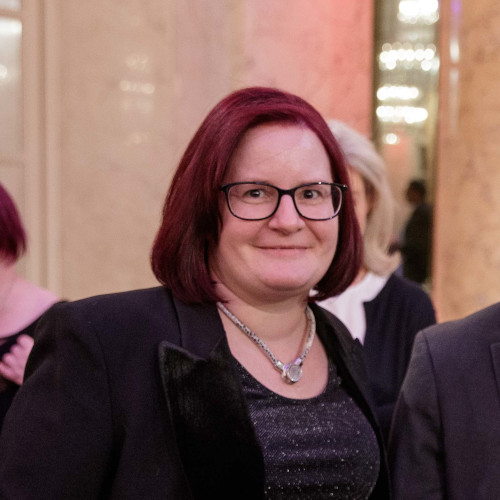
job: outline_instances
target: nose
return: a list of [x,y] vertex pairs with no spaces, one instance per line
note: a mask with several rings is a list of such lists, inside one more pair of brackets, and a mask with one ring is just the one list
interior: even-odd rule
[[293,232],[302,228],[305,226],[305,221],[296,210],[294,202],[290,194],[286,194],[282,196],[277,209],[273,216],[269,220],[269,227],[289,232]]

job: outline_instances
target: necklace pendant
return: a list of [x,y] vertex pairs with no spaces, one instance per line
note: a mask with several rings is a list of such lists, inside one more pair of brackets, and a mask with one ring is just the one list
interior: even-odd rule
[[295,362],[286,364],[283,368],[282,374],[282,378],[288,383],[293,384],[297,382],[301,379],[302,375],[302,369],[300,363]]
[[309,306],[306,307],[307,327],[307,334],[302,353],[296,360],[285,365],[279,360],[274,355],[266,344],[249,328],[245,325],[220,302],[217,302],[217,307],[244,333],[264,352],[278,372],[281,372],[281,376],[284,382],[291,384],[298,382],[302,376],[302,365],[311,348],[315,335],[316,325],[314,315]]

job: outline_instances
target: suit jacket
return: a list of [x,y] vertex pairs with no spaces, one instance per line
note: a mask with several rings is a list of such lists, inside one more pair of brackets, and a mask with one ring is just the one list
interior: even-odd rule
[[[27,377],[6,418],[0,444],[0,498],[5,499],[120,499],[263,498],[264,484],[263,458],[254,433],[238,377],[233,372],[233,364],[221,321],[214,305],[187,305],[175,300],[164,287],[91,298],[72,303],[58,305],[42,318],[27,369]],[[381,436],[365,394],[361,350],[338,320],[318,307],[313,307],[317,322],[317,330],[328,354],[336,364],[349,392],[372,424],[381,444]],[[381,451],[381,472],[372,498],[388,498],[388,480]]]
[[409,367],[396,408],[390,440],[390,464],[393,475],[395,498],[400,499],[494,500],[500,497],[500,303],[463,319],[434,326],[419,333],[416,339]]
[[380,292],[372,301],[364,303],[366,322],[366,333],[364,343],[364,353],[368,378],[372,390],[375,409],[385,438],[387,441],[394,408],[408,365],[414,340],[418,331],[435,323],[436,319],[432,303],[426,292],[418,285],[406,279],[393,274]]

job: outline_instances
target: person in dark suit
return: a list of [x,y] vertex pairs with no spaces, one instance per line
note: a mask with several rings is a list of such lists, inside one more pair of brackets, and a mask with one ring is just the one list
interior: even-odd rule
[[426,202],[426,195],[427,191],[425,182],[419,179],[415,179],[409,182],[406,192],[406,198],[413,208],[409,218],[405,226],[404,231],[403,243],[400,249],[403,257],[403,275],[407,278],[422,285],[430,275],[431,269],[432,232],[433,218],[433,211],[431,205]]
[[357,217],[363,238],[363,263],[354,282],[342,294],[327,299],[319,304],[344,321],[351,334],[363,344],[368,377],[378,418],[387,442],[394,406],[406,372],[414,339],[418,331],[437,322],[431,298],[420,286],[394,273],[400,261],[400,255],[389,251],[393,234],[394,202],[390,188],[385,163],[370,140],[337,119],[327,121],[346,158]]
[[389,450],[395,497],[402,500],[439,500],[491,500],[499,498],[500,489],[500,302],[463,319],[444,323],[425,329],[417,335],[408,370],[395,411],[391,433]]
[[252,88],[239,90],[222,100],[207,116],[188,146],[175,174],[165,202],[162,222],[152,250],[152,267],[163,287],[101,296],[57,306],[42,318],[27,368],[26,380],[8,415],[0,443],[0,497],[7,499],[70,499],[317,498],[337,497],[387,499],[389,488],[381,433],[369,402],[360,347],[337,319],[313,303],[344,290],[356,276],[361,258],[360,238],[342,156],[335,140],[319,113],[301,98],[275,89]]

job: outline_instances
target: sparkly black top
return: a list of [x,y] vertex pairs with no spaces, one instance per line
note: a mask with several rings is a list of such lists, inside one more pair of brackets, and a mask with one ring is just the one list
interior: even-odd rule
[[368,499],[377,481],[380,465],[380,454],[376,436],[368,420],[345,390],[334,365],[330,362],[328,382],[325,391],[316,397],[308,399],[292,399],[281,396],[271,391],[258,382],[246,369],[236,361],[252,422],[263,453],[265,469],[265,496],[270,499],[351,499]]

